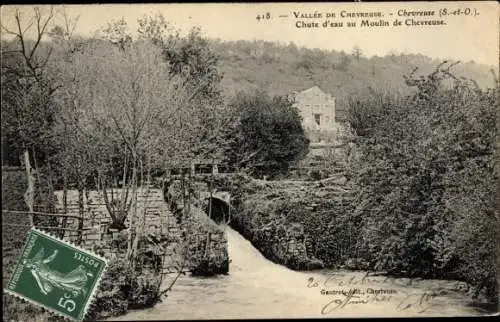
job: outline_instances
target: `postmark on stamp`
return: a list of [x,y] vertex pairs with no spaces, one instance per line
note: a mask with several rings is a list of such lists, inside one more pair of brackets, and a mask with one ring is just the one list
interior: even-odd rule
[[68,243],[36,229],[32,228],[29,232],[18,263],[5,289],[9,293],[41,306],[51,311],[75,320],[83,320],[107,264],[105,259]]

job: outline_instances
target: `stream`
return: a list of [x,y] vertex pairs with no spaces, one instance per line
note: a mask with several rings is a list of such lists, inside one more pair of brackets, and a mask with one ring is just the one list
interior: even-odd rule
[[230,227],[226,227],[230,260],[229,275],[213,277],[193,277],[186,275],[180,277],[167,297],[153,308],[128,312],[126,315],[109,320],[208,319],[293,318],[307,318],[421,316],[463,316],[488,314],[480,309],[468,305],[470,300],[461,290],[465,285],[456,281],[391,278],[364,271],[332,270],[319,270],[303,272],[297,272],[267,260],[251,243]]

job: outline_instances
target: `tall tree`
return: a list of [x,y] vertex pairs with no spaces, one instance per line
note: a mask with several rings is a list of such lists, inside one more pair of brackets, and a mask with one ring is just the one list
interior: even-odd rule
[[483,90],[473,81],[455,76],[451,69],[456,63],[443,62],[428,76],[416,76],[416,68],[406,79],[407,85],[415,88],[415,94],[399,98],[386,95],[374,96],[350,106],[348,120],[355,133],[358,152],[351,163],[356,194],[359,198],[353,216],[361,219],[361,232],[364,238],[358,242],[359,252],[374,269],[417,276],[454,278],[469,282],[476,287],[476,296],[482,288],[497,303],[497,287],[495,270],[498,214],[495,207],[495,179],[494,166],[496,138],[496,113],[498,109],[499,87]]
[[[195,155],[201,158],[213,158],[220,154],[220,138],[222,122],[220,116],[224,111],[220,83],[222,76],[219,71],[218,64],[218,57],[213,50],[208,39],[202,37],[200,28],[192,28],[185,37],[181,37],[179,31],[172,27],[161,13],[145,15],[138,20],[139,26],[138,30],[139,38],[148,40],[161,49],[165,61],[168,65],[171,77],[176,76],[181,80],[181,86],[185,88],[189,94],[190,107],[194,109],[191,113],[190,129],[185,133],[190,133],[190,153],[192,159]],[[186,124],[182,127],[187,130]],[[191,136],[196,134],[196,137]]]
[[43,142],[54,116],[54,111],[50,103],[51,96],[60,87],[54,85],[48,77],[47,66],[52,54],[52,48],[43,42],[54,16],[53,9],[43,10],[35,6],[31,12],[25,10],[15,9],[13,16],[13,27],[7,27],[2,22],[2,29],[6,34],[15,37],[12,41],[2,43],[2,125],[4,142],[15,150],[31,153],[36,150],[39,157],[43,157],[47,151],[43,151]]
[[[35,187],[41,190],[41,182],[37,162],[44,161],[51,152],[44,143],[54,119],[54,110],[51,103],[53,93],[58,89],[48,77],[46,68],[52,53],[52,48],[43,43],[43,39],[46,35],[54,16],[54,12],[52,6],[46,11],[36,6],[30,14],[25,18],[26,11],[16,8],[13,14],[13,27],[7,27],[2,23],[1,28],[6,34],[14,36],[14,40],[2,47],[2,129],[2,143],[22,153],[21,163],[25,164],[28,183],[28,188],[25,195],[25,200],[30,211],[34,211],[34,203]],[[32,215],[30,215],[31,224],[34,224]],[[34,171],[30,159],[30,154],[33,161]],[[34,183],[38,178],[38,186]],[[31,41],[30,36],[35,36]]]
[[165,59],[169,63],[170,71],[173,75],[181,75],[185,83],[192,91],[197,93],[197,100],[208,102],[213,105],[215,104],[220,105],[221,101],[221,94],[220,83],[222,76],[217,69],[218,57],[211,48],[209,40],[203,37],[200,28],[196,27],[190,30],[186,37],[181,37],[178,31],[171,27],[164,17],[158,13],[155,15],[146,15],[138,20],[139,26],[138,33],[141,38],[151,39],[153,43],[161,48]]
[[227,131],[224,137],[226,141],[225,145],[225,157],[227,162],[236,168],[245,169],[251,173],[258,175],[277,175],[288,168],[292,163],[298,160],[307,153],[309,142],[302,127],[301,118],[297,109],[292,106],[292,102],[284,97],[270,97],[265,91],[259,90],[251,93],[238,93],[229,107],[227,116],[228,120]]
[[352,56],[358,61],[362,58],[363,54],[363,52],[361,48],[357,45],[355,45],[352,50]]

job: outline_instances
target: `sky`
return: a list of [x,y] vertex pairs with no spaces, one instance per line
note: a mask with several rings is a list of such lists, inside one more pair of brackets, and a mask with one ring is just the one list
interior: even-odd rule
[[[137,19],[146,14],[161,13],[175,27],[185,32],[196,26],[200,26],[204,36],[226,40],[259,40],[276,41],[286,44],[293,42],[300,46],[350,52],[354,46],[359,46],[367,57],[375,55],[383,56],[390,52],[423,54],[435,58],[450,58],[465,61],[473,60],[480,63],[497,67],[499,59],[499,5],[494,1],[467,2],[349,3],[261,3],[219,4],[215,3],[201,4],[166,4],[66,5],[66,10],[70,17],[79,17],[76,33],[88,36],[105,26],[108,21],[124,18],[133,31],[137,26]],[[10,29],[14,27],[13,12],[16,8],[12,6],[2,6],[1,11],[2,25]],[[377,18],[340,18],[341,11],[353,13],[362,12],[381,12],[384,16]],[[412,18],[416,20],[445,20],[446,25],[434,26],[406,26],[405,21]],[[401,10],[412,11],[434,11],[434,17],[401,16],[397,13]],[[390,27],[360,27],[362,19],[373,21],[383,20],[390,23]],[[344,28],[323,28],[322,23],[326,20],[344,22]],[[296,22],[319,22],[319,28],[297,28]],[[295,13],[322,14],[322,18],[295,18]],[[460,15],[448,15],[443,19],[439,15],[443,8],[450,12],[461,9]],[[24,6],[21,11],[27,18],[32,7]],[[257,15],[265,15],[270,12],[271,19],[256,19]],[[397,19],[403,22],[401,27],[392,27],[393,22]],[[345,27],[347,21],[357,22],[357,27]],[[335,18],[325,16],[328,12],[335,14]],[[2,31],[2,37],[9,37]]]

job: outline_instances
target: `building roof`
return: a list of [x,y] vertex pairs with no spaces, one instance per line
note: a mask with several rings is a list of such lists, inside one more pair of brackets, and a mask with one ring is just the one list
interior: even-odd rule
[[316,86],[311,87],[300,92],[301,93],[312,93],[316,92],[325,93],[327,93],[320,88],[321,87],[314,85]]

